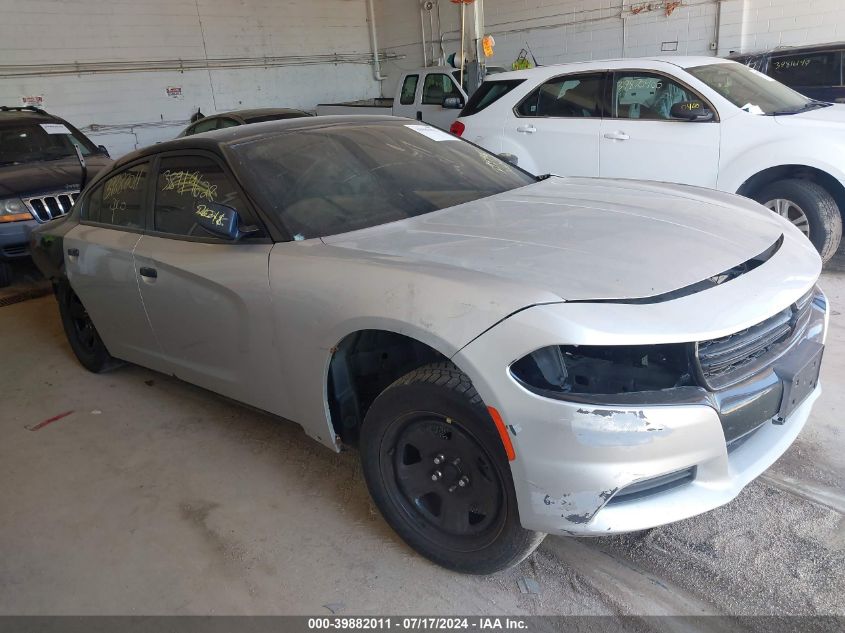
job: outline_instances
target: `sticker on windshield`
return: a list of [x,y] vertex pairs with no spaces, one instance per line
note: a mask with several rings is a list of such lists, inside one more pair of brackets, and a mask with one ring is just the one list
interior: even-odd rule
[[70,135],[71,133],[69,129],[65,125],[61,124],[54,124],[40,124],[41,128],[48,134],[65,134]]
[[761,107],[755,104],[747,103],[749,104],[743,105],[741,109],[752,114],[761,115],[765,114]]
[[404,126],[415,131],[435,141],[453,141],[458,140],[458,138],[448,133],[428,125],[416,124],[409,124]]

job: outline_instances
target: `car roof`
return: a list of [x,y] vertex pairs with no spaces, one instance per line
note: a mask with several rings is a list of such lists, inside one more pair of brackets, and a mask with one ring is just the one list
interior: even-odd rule
[[732,62],[723,58],[704,56],[653,56],[655,57],[622,58],[574,62],[537,67],[529,69],[498,73],[491,76],[489,81],[532,78],[539,79],[549,77],[568,72],[582,72],[596,70],[634,68],[655,69],[665,68],[666,65],[672,65],[683,69],[697,66]]
[[278,115],[300,114],[307,115],[308,113],[302,110],[289,108],[281,108],[270,107],[266,108],[256,108],[239,110],[217,113],[204,118],[236,116],[246,120],[251,118]]
[[406,118],[380,115],[336,115],[282,119],[231,127],[173,139],[139,149],[122,157],[115,162],[115,169],[143,157],[170,151],[199,150],[215,151],[219,152],[221,148],[247,141],[300,129],[315,129],[340,126],[351,126],[380,123],[412,122]]
[[26,108],[2,106],[0,109],[0,126],[4,123],[13,123],[18,124],[22,122],[52,122],[59,121],[59,118],[49,114],[42,110]]

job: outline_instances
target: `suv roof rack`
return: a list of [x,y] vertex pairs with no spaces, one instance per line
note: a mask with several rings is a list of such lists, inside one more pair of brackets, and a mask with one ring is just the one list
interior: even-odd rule
[[44,110],[35,106],[27,105],[29,106],[0,106],[0,111],[6,112],[9,111],[29,111],[38,113],[43,114],[47,114]]

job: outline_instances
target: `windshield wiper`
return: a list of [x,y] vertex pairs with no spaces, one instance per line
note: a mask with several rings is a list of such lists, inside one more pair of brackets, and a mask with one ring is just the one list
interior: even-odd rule
[[539,175],[535,177],[537,182],[538,181],[542,181],[548,179],[552,177],[552,173],[548,173],[540,175]]
[[782,110],[769,113],[770,116],[781,115],[790,115],[802,113],[810,110],[832,106],[833,104],[821,101],[816,101],[814,100],[797,109],[791,110]]

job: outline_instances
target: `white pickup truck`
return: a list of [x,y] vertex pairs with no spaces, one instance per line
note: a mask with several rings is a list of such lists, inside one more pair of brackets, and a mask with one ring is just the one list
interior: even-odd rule
[[482,146],[532,173],[650,180],[695,185],[748,196],[793,222],[813,243],[825,261],[832,256],[840,243],[842,224],[841,210],[845,210],[845,105],[833,105],[805,97],[769,77],[738,63],[711,57],[666,57],[574,63],[499,74],[486,80],[470,99],[451,128],[452,133]]
[[316,115],[357,115],[368,114],[400,116],[419,120],[447,131],[468,99],[460,83],[460,71],[450,67],[428,67],[404,73],[398,85],[396,97],[392,98],[381,98],[332,104],[317,104]]

